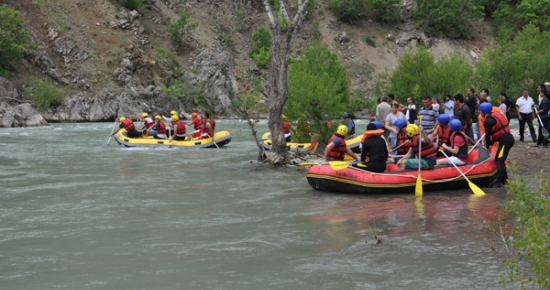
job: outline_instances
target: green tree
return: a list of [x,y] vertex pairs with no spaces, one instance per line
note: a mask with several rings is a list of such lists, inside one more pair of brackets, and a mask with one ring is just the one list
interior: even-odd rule
[[342,21],[352,23],[368,18],[372,18],[377,21],[385,23],[393,23],[398,22],[399,19],[397,5],[401,2],[398,0],[330,0],[330,7],[334,14]]
[[256,54],[260,53],[261,49],[263,48],[270,51],[271,49],[271,41],[272,37],[268,29],[264,26],[259,26],[256,31],[252,34],[252,43],[249,49],[249,56],[253,57],[255,53]]
[[63,101],[64,97],[63,93],[59,92],[52,83],[45,80],[39,79],[33,79],[30,83],[30,85],[24,89],[25,96],[29,99],[39,108],[44,110],[55,104],[59,104]]
[[431,32],[435,34],[457,33],[463,37],[469,35],[469,30],[472,25],[472,21],[479,20],[484,16],[483,11],[483,6],[479,5],[479,1],[473,0],[417,0],[417,10],[412,14],[418,19],[426,19]]
[[178,21],[170,26],[169,32],[170,38],[175,45],[179,47],[183,45],[185,37],[187,37],[199,24],[195,23],[188,24],[188,19],[191,15],[187,8],[185,11],[178,13],[179,17]]
[[138,9],[139,7],[143,5],[144,0],[118,0],[120,4],[124,6],[126,8],[132,10]]
[[30,40],[27,32],[24,27],[24,23],[20,17],[18,12],[5,5],[0,5],[0,67],[11,61],[19,61],[23,59],[23,55],[25,51],[25,45],[29,44]]
[[288,79],[289,96],[283,111],[288,118],[296,120],[304,116],[309,120],[309,123],[311,132],[319,132],[320,134],[318,139],[320,143],[318,148],[324,148],[332,132],[325,124],[326,121],[325,114],[340,119],[345,107],[349,102],[349,94],[348,85],[345,68],[338,61],[337,55],[320,43],[313,43],[303,55],[298,59],[291,59],[289,66]]

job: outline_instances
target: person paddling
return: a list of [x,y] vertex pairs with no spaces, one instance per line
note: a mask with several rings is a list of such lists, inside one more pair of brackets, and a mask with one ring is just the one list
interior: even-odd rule
[[451,134],[449,140],[450,145],[443,143],[440,148],[453,155],[448,158],[442,159],[437,160],[437,166],[442,165],[451,164],[450,162],[456,165],[464,165],[468,157],[468,138],[462,131],[462,123],[457,119],[453,119],[450,123],[450,128]]
[[129,137],[134,138],[141,137],[141,133],[135,129],[135,126],[133,122],[130,118],[122,117],[121,116],[119,120],[121,123],[118,129],[110,134],[110,136],[112,136],[118,133],[120,129],[125,129],[127,133],[126,136]]
[[[406,128],[408,134],[409,140],[404,146],[408,148],[408,153],[396,164],[402,169],[433,169],[436,164],[436,150],[432,143],[430,142],[428,137],[422,126],[418,126],[414,124],[409,124]],[[413,156],[417,156],[420,154],[420,158],[412,158]],[[420,151],[420,142],[422,142],[421,146],[422,150]]]
[[176,140],[182,141],[186,139],[187,134],[186,133],[185,123],[182,120],[181,121],[177,115],[172,115],[172,124],[174,131],[173,135],[169,138],[169,141]]
[[346,144],[345,138],[346,138],[348,131],[347,126],[341,124],[337,129],[336,133],[332,136],[328,143],[326,147],[324,156],[326,161],[331,161],[336,160],[343,161],[346,153],[359,162],[359,159]]

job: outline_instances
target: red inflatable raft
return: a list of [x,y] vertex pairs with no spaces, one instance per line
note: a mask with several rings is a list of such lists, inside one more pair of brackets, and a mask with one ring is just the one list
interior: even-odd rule
[[[386,172],[380,173],[369,172],[354,164],[341,170],[335,170],[327,163],[312,166],[307,172],[307,180],[311,187],[317,190],[347,193],[395,193],[414,192],[418,175],[418,169],[399,170],[398,166],[394,164],[388,164]],[[458,167],[468,178],[472,182],[481,187],[488,186],[497,170],[497,164],[489,152],[483,148],[476,148],[470,153],[466,164]],[[421,176],[424,191],[431,191],[464,188],[468,188],[468,183],[452,164],[443,166],[438,166],[431,170],[421,170]]]

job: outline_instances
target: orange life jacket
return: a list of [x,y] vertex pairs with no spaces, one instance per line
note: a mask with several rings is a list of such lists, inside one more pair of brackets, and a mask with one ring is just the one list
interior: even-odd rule
[[155,127],[156,127],[155,129],[157,130],[157,134],[160,135],[166,135],[167,131],[166,130],[166,126],[164,122],[160,121]]
[[438,129],[438,145],[440,146],[443,144],[450,145],[450,139],[451,133],[450,126],[448,126],[445,128],[444,128],[441,126],[439,126]]
[[373,136],[377,136],[379,137],[383,135],[384,131],[383,129],[379,129],[377,130],[371,130],[365,131],[361,140],[361,143],[365,142],[368,139]]
[[129,132],[135,129],[135,127],[132,120],[130,118],[126,118],[122,123],[124,127],[124,129],[128,132]]
[[172,125],[177,125],[176,137],[177,136],[181,137],[184,136],[186,134],[186,130],[184,122],[181,120],[176,121],[178,122],[172,122]]

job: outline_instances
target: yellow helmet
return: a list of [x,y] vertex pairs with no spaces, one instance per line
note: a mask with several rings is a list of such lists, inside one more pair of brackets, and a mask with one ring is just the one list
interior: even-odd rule
[[177,115],[177,112],[175,110],[171,110],[173,111],[170,111],[170,115]]
[[409,124],[408,126],[407,124],[406,130],[409,138],[410,136],[411,138],[419,134],[419,127],[417,125],[413,124]]
[[119,121],[122,122],[127,118],[124,117],[120,117]]
[[160,115],[156,115],[155,118],[155,120],[160,120],[158,121],[162,120],[162,117]]
[[149,116],[147,113],[143,113],[141,116],[143,117],[141,118],[145,118]]
[[283,120],[287,120],[287,119],[286,115],[282,114],[282,118]]
[[178,122],[177,121],[179,120],[179,116],[177,115],[172,115],[172,121]]
[[346,136],[348,132],[348,128],[344,125],[340,125],[337,129],[337,134],[345,137]]

